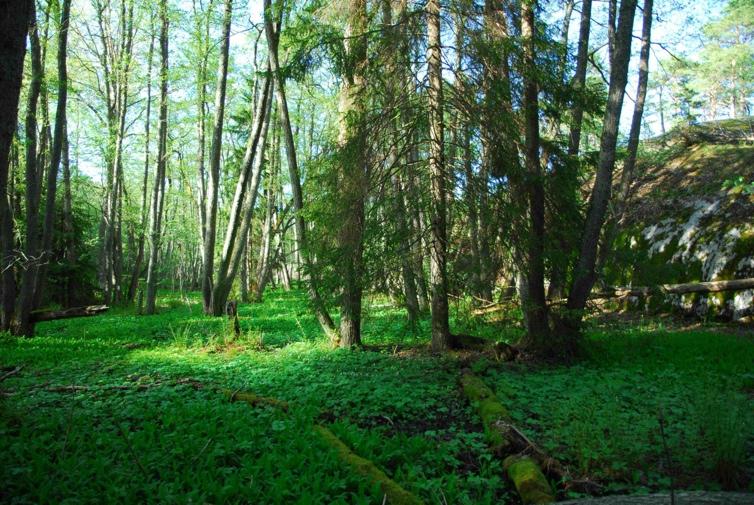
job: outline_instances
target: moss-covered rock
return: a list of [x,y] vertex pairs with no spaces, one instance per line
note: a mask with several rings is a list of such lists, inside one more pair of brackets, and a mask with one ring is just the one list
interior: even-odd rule
[[[637,166],[637,176],[615,246],[614,254],[605,271],[608,284],[639,286],[737,279],[754,277],[754,200],[725,182],[742,177],[748,182],[754,178],[754,146],[745,142],[745,132],[750,132],[754,122],[750,119],[732,121],[707,123],[679,129],[659,138],[645,142]],[[685,312],[707,317],[734,319],[754,314],[754,307],[751,302],[754,292],[735,293],[695,296],[667,297],[663,300],[636,301],[635,305],[650,311],[666,310],[668,304]]]

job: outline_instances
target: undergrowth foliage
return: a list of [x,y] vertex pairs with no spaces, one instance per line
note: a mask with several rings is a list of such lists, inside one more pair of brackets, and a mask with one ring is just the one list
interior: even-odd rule
[[[310,430],[314,422],[325,424],[356,453],[371,460],[399,484],[428,503],[509,503],[515,494],[507,485],[501,463],[486,447],[479,418],[459,393],[460,362],[426,353],[428,321],[422,319],[415,330],[407,330],[402,313],[380,299],[370,301],[364,332],[367,350],[333,350],[308,311],[304,293],[271,291],[263,304],[240,306],[241,335],[235,337],[224,319],[203,317],[196,296],[183,301],[169,295],[161,297],[157,316],[140,317],[123,308],[98,317],[43,323],[34,339],[0,338],[0,369],[24,368],[0,383],[0,449],[2,453],[0,502],[43,503],[68,501],[80,503],[122,502],[381,503],[382,495],[347,468]],[[572,368],[537,368],[479,360],[473,366],[509,408],[516,423],[545,450],[569,466],[575,475],[588,474],[606,484],[610,491],[667,490],[671,476],[677,487],[720,487],[743,489],[750,485],[753,449],[752,366],[754,347],[750,338],[703,330],[674,332],[637,327],[627,332],[592,330],[588,343],[589,358]],[[220,392],[241,390],[284,400],[292,406],[287,414],[273,408],[228,402]],[[460,303],[453,330],[500,337],[499,325],[470,317]],[[665,412],[672,466],[663,458],[658,423],[660,408]]]

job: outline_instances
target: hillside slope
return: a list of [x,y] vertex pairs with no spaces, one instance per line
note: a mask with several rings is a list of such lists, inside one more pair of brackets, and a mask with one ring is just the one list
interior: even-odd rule
[[[674,130],[663,136],[644,143],[637,167],[637,179],[632,187],[627,213],[623,220],[614,258],[607,276],[609,283],[635,286],[754,277],[754,196],[739,186],[731,186],[725,182],[742,177],[745,182],[754,181],[754,118],[712,122]],[[737,319],[754,314],[754,290],[700,296],[696,294],[670,298],[666,302],[700,315]]]

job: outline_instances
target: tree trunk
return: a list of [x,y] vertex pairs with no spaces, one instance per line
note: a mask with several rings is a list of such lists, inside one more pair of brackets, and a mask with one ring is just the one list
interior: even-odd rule
[[160,98],[158,136],[158,153],[156,171],[154,179],[151,215],[150,246],[150,253],[147,270],[146,309],[146,315],[155,314],[157,287],[157,266],[160,243],[165,187],[167,156],[168,98],[168,15],[167,0],[161,0],[160,7],[161,28],[160,33],[161,62],[160,77]]
[[285,83],[280,72],[278,60],[278,41],[281,28],[282,10],[277,10],[277,22],[273,24],[271,8],[271,0],[265,0],[265,12],[269,14],[265,19],[265,29],[268,41],[270,66],[274,77],[277,102],[286,145],[286,150],[295,218],[295,234],[297,250],[302,254],[305,267],[308,272],[308,294],[316,316],[323,330],[331,340],[335,340],[337,336],[337,331],[319,292],[319,276],[314,266],[314,262],[308,249],[306,235],[306,225],[303,214],[303,199],[294,141],[289,117],[285,92]]
[[266,182],[266,211],[263,225],[259,258],[256,273],[256,284],[254,296],[254,302],[261,302],[266,285],[270,275],[270,263],[272,259],[272,243],[275,213],[275,202],[276,198],[275,191],[277,172],[280,161],[279,154],[279,135],[274,135],[271,148],[269,177]]
[[399,177],[396,173],[392,178],[396,204],[395,208],[398,232],[401,242],[400,258],[401,264],[401,275],[408,321],[409,325],[414,326],[417,324],[420,311],[416,288],[416,282],[411,262],[411,257],[410,236],[406,220],[406,209],[404,201],[404,194]]
[[216,282],[213,291],[213,314],[219,316],[224,314],[224,308],[234,280],[237,274],[247,241],[251,224],[264,162],[264,153],[270,121],[272,102],[271,96],[273,84],[270,77],[265,77],[262,92],[255,106],[254,120],[251,134],[248,141],[241,172],[237,184],[226,234]]
[[625,213],[631,187],[635,178],[635,166],[637,157],[641,126],[646,98],[649,72],[649,59],[651,40],[651,32],[653,0],[644,0],[643,11],[642,41],[640,53],[638,80],[636,98],[628,140],[627,153],[623,166],[618,188],[618,195],[612,209],[612,214],[607,224],[600,250],[600,255],[596,272],[600,274],[611,252],[613,243],[617,234],[619,224]]
[[545,207],[543,177],[539,154],[539,129],[538,88],[534,58],[536,29],[534,15],[537,0],[524,0],[521,5],[522,13],[522,28],[524,68],[524,92],[523,103],[525,119],[525,131],[527,186],[530,227],[527,243],[527,266],[526,279],[528,283],[528,298],[523,308],[526,314],[528,344],[536,351],[544,350],[548,346],[549,332],[544,277]]
[[589,206],[585,222],[578,262],[574,274],[574,280],[570,290],[566,307],[568,311],[566,318],[564,331],[576,336],[580,328],[582,313],[595,280],[595,265],[599,238],[611,193],[613,169],[614,169],[619,122],[626,84],[636,0],[622,0],[615,40],[614,58],[611,70],[608,100],[604,116],[597,173],[590,197]]
[[365,0],[349,0],[344,43],[346,54],[339,100],[339,174],[341,223],[337,238],[339,253],[349,260],[341,262],[340,269],[342,288],[340,299],[340,347],[348,347],[361,344],[361,316],[363,283],[363,237],[365,221],[365,199],[368,183],[365,154],[366,146],[364,121],[365,105],[365,73],[367,62],[367,9]]
[[428,34],[427,51],[429,90],[428,94],[429,106],[429,128],[430,136],[429,159],[431,206],[431,229],[430,262],[432,349],[437,352],[445,351],[451,347],[452,341],[449,325],[446,267],[447,242],[446,233],[446,191],[444,157],[443,99],[441,63],[440,0],[427,0],[426,5],[427,26]]
[[17,301],[13,331],[16,335],[32,336],[34,331],[34,325],[30,318],[30,314],[33,309],[34,294],[39,253],[38,226],[39,202],[40,198],[39,171],[37,164],[37,105],[39,97],[42,78],[42,68],[39,35],[35,9],[32,5],[30,15],[29,34],[31,54],[31,78],[28,94],[25,126],[26,148],[26,168],[25,177],[26,237],[24,250],[25,260]]
[[211,315],[214,311],[212,302],[213,286],[214,253],[217,230],[217,209],[218,205],[221,152],[228,67],[228,61],[232,8],[232,0],[225,0],[225,6],[219,63],[218,65],[212,140],[210,152],[210,165],[206,207],[206,225],[203,256],[203,277],[202,288],[204,312]]
[[10,169],[10,152],[17,126],[18,106],[22,81],[26,39],[30,18],[34,12],[34,2],[30,0],[4,0],[0,9],[0,291],[2,299],[0,303],[0,332],[10,329],[15,307],[16,287],[14,261],[14,230],[12,213],[11,194],[8,190],[9,178],[12,177]]
[[45,211],[44,217],[42,239],[42,262],[37,273],[35,300],[39,304],[46,280],[48,265],[52,258],[53,233],[55,213],[55,205],[57,190],[57,181],[59,172],[66,127],[67,93],[68,86],[67,69],[67,45],[71,0],[63,0],[59,27],[57,63],[58,67],[58,92],[53,140],[50,161],[50,165],[47,175]]
[[145,157],[141,199],[141,213],[139,235],[136,257],[132,273],[127,296],[127,302],[133,303],[137,291],[139,278],[141,273],[145,249],[146,228],[149,211],[148,202],[148,186],[150,155],[150,130],[151,110],[152,92],[151,88],[152,82],[152,69],[155,35],[155,29],[152,30],[147,60],[147,96],[145,126]]
[[586,79],[586,75],[588,59],[591,18],[591,10],[592,0],[583,0],[582,6],[576,68],[573,80],[573,85],[576,97],[572,109],[572,121],[569,138],[568,154],[574,156],[578,154],[579,150],[584,110],[584,99],[583,95]]

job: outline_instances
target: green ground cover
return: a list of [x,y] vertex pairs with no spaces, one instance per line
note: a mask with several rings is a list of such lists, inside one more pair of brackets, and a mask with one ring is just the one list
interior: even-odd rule
[[[225,320],[203,317],[195,297],[188,306],[173,295],[162,296],[159,316],[136,316],[129,310],[113,310],[102,316],[40,324],[35,339],[0,338],[0,366],[6,371],[22,365],[21,371],[0,383],[0,482],[0,501],[15,503],[175,502],[180,503],[382,503],[381,493],[349,470],[311,430],[313,421],[328,425],[354,452],[375,462],[389,476],[428,503],[515,503],[515,496],[505,482],[500,462],[486,449],[479,420],[461,395],[457,384],[462,363],[453,357],[436,358],[427,354],[428,330],[426,321],[414,332],[405,328],[403,314],[379,299],[367,306],[364,329],[365,351],[330,350],[300,292],[271,291],[263,304],[240,306],[242,337],[231,341]],[[591,331],[587,359],[572,368],[536,368],[479,360],[473,368],[510,403],[512,416],[533,439],[576,471],[600,478],[612,491],[666,490],[671,476],[680,488],[731,486],[746,489],[753,457],[754,400],[754,339],[713,330],[671,332],[637,327],[624,331]],[[245,390],[289,401],[291,412],[227,401],[220,390]],[[456,314],[455,329],[493,336],[515,337],[514,331],[464,318],[462,306]],[[658,420],[662,409],[668,450],[663,452]]]

